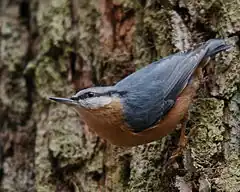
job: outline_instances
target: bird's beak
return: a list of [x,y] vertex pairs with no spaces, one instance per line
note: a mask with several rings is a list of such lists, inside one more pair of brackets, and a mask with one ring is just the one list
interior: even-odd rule
[[54,101],[57,102],[64,104],[71,105],[77,105],[78,104],[77,101],[67,98],[52,97],[49,98],[49,99]]

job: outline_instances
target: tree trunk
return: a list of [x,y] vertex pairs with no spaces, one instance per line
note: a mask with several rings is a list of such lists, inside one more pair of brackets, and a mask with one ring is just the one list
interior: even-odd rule
[[49,101],[48,96],[57,96],[68,97],[80,89],[95,85],[111,85],[143,66],[179,50],[190,48],[195,44],[217,37],[224,38],[240,35],[240,4],[239,0],[225,1],[183,0],[177,1],[134,0],[0,0],[1,11],[0,22],[1,29],[0,38],[1,51],[0,64],[0,168],[1,192],[17,192],[33,191],[46,192],[51,191],[66,192],[77,191],[81,192],[110,191],[118,192],[177,191],[183,192],[194,191],[217,191],[236,192],[240,191],[240,93],[239,89],[240,77],[240,41],[236,41],[236,46],[229,52],[221,53],[212,61],[205,74],[208,78],[206,85],[202,86],[190,110],[191,117],[187,127],[188,131],[195,130],[190,139],[182,157],[166,169],[165,165],[172,153],[176,149],[180,133],[179,129],[158,141],[132,148],[122,148],[114,146],[99,138],[93,133],[89,132],[87,126],[72,109]]

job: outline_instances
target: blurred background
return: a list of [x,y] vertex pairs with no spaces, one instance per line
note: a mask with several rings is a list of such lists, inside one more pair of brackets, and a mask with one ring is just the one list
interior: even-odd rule
[[236,46],[229,52],[219,54],[204,74],[208,77],[207,84],[200,89],[198,96],[190,110],[191,118],[188,124],[188,129],[197,128],[184,153],[171,167],[165,170],[164,165],[177,145],[179,134],[178,130],[158,141],[132,148],[122,148],[113,146],[89,131],[87,125],[80,121],[77,115],[73,110],[62,105],[58,105],[48,100],[49,95],[67,97],[81,89],[96,85],[111,85],[135,71],[148,64],[172,53],[190,48],[211,38],[219,38],[240,37],[240,0],[225,1],[185,0],[0,0],[0,167],[0,191],[9,192],[53,192],[81,192],[112,191],[117,192],[178,191],[182,192],[199,191],[204,192],[213,191],[240,192],[240,93],[239,89],[240,73],[240,40],[235,41]]

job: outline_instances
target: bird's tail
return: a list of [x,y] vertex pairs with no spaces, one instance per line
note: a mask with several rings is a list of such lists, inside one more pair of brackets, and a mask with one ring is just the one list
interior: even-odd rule
[[211,57],[222,51],[224,51],[231,48],[232,46],[228,44],[222,39],[211,39],[207,41],[205,45],[207,50],[206,57]]

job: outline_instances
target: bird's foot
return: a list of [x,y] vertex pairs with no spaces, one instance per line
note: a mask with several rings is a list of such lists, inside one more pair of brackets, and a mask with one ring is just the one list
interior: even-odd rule
[[206,76],[201,79],[200,80],[200,84],[206,86],[206,84],[209,80],[209,78],[210,77]]
[[188,141],[188,137],[184,135],[185,136],[181,136],[178,146],[178,148],[174,151],[169,159],[167,164],[170,165],[176,161],[176,159],[182,155],[187,145]]
[[204,76],[203,71],[200,67],[198,70],[197,68],[197,75],[199,80],[199,84],[202,85],[205,90],[207,90],[207,84],[209,81],[209,77],[208,76]]

